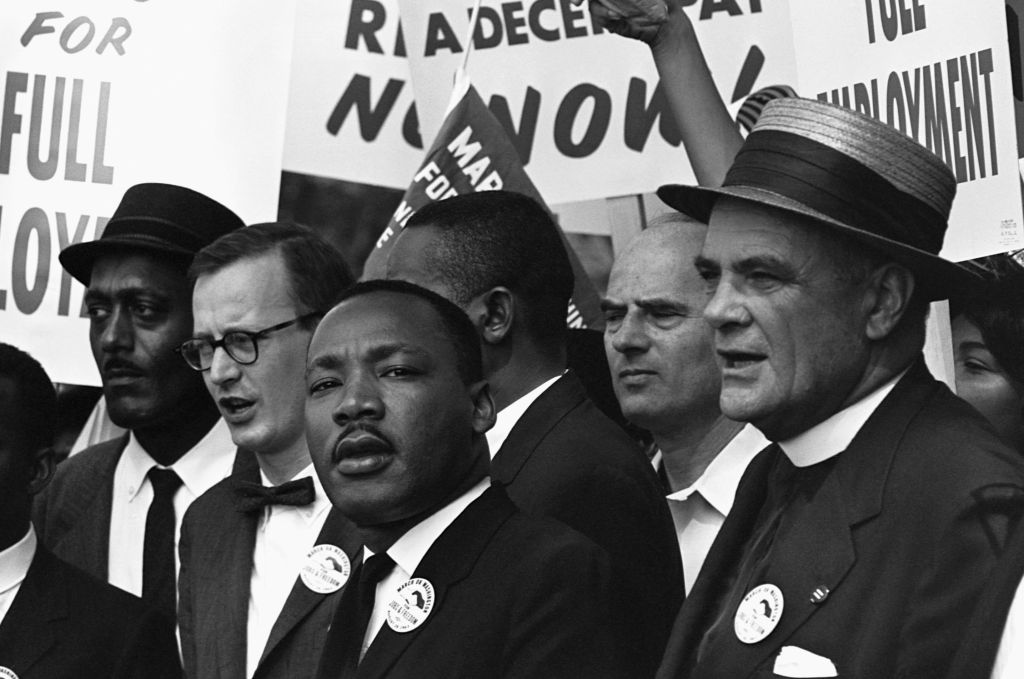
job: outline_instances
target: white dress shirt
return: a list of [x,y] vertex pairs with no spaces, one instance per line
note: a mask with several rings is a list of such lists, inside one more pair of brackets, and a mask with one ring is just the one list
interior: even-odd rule
[[1018,585],[1010,607],[1002,634],[991,675],[992,679],[1020,679],[1024,674],[1024,643],[1021,643],[1024,638],[1024,581]]
[[[712,460],[700,477],[688,487],[671,493],[666,496],[675,526],[683,567],[685,591],[689,594],[714,540],[733,504],[739,482],[750,461],[770,443],[753,425],[746,424]],[[660,454],[653,461],[657,470]]]
[[34,529],[30,523],[27,534],[15,544],[0,552],[0,623],[1,625],[20,589],[36,551],[37,539]]
[[538,397],[564,375],[567,371],[561,373],[547,380],[497,413],[495,424],[486,434],[491,459],[493,459],[517,422]]
[[[331,505],[311,464],[295,476],[293,480],[309,477],[313,480],[315,495],[313,504],[303,507],[272,505],[264,509],[257,528],[250,585],[247,625],[247,660],[246,677],[253,677],[274,624],[279,616],[310,550],[314,545],[323,527]],[[274,486],[261,471],[261,481],[266,486]]]
[[[417,524],[398,539],[386,552],[394,561],[396,565],[390,574],[378,583],[375,593],[374,606],[366,631],[360,656],[362,656],[386,621],[387,603],[397,595],[398,588],[410,579],[424,556],[431,546],[457,517],[490,486],[490,479],[486,477],[458,498]],[[374,553],[364,546],[364,564]]]
[[779,441],[778,444],[794,466],[799,468],[808,467],[834,457],[845,450],[869,418],[902,377],[906,374],[905,370],[863,398],[802,433],[786,441]]
[[[158,465],[130,432],[128,442],[116,466],[114,473],[110,531],[108,571],[110,583],[137,596],[142,594],[143,547],[147,514],[153,498],[153,489],[147,475],[151,468]],[[182,518],[192,502],[215,484],[230,474],[236,451],[227,426],[221,418],[204,437],[169,468],[174,470],[183,482],[174,497],[175,521],[175,561],[176,573],[180,565],[177,548]]]

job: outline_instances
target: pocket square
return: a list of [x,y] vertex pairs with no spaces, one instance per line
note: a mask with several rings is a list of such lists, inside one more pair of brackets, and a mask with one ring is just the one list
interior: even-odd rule
[[839,677],[836,668],[830,659],[795,646],[783,646],[776,658],[773,669],[774,674],[782,677],[799,678],[812,678]]

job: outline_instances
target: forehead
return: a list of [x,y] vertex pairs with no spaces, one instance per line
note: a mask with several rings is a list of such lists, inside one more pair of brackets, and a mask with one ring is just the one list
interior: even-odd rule
[[823,256],[830,252],[827,239],[829,230],[811,219],[773,208],[726,197],[717,203],[711,214],[708,233],[702,252],[703,257],[716,260],[725,265],[751,257],[770,257],[784,261]]
[[440,318],[427,302],[409,295],[386,292],[373,292],[346,300],[333,309],[318,326],[309,350],[310,362],[320,356],[343,355],[358,359],[374,353],[381,346],[400,346],[454,367],[456,358],[450,339],[444,330]]
[[705,286],[693,263],[694,258],[700,254],[707,228],[699,224],[656,226],[641,233],[615,261],[609,278],[608,297],[634,298],[655,296],[662,297],[703,293]]
[[193,292],[193,305],[197,318],[197,324],[214,320],[220,323],[228,323],[281,316],[281,311],[296,312],[296,307],[291,292],[291,285],[286,266],[280,253],[276,251],[257,256],[240,259],[197,279]]
[[150,289],[167,293],[183,291],[188,287],[185,272],[177,266],[161,260],[159,256],[141,253],[108,254],[97,259],[92,268],[88,290],[94,293],[115,293],[120,290],[133,289]]

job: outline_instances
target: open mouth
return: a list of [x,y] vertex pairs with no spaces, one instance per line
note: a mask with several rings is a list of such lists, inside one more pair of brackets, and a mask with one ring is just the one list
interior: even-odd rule
[[723,367],[730,370],[740,370],[752,366],[766,359],[766,355],[749,352],[735,351],[727,351],[719,350],[717,353],[721,360]]
[[220,410],[225,419],[229,421],[236,420],[246,415],[255,403],[254,401],[237,397],[222,397],[216,401]]

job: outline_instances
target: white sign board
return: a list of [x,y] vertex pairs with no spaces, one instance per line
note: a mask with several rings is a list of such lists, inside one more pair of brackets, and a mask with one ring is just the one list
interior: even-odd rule
[[127,186],[153,180],[183,185],[211,196],[236,211],[247,222],[273,220],[277,212],[294,5],[280,0],[166,1],[52,0],[0,4],[0,296],[0,339],[33,353],[56,382],[99,384],[88,341],[88,322],[81,314],[82,287],[60,268],[57,253],[69,243],[93,239],[113,212]]
[[[509,130],[532,181],[550,204],[651,191],[662,183],[694,181],[674,126],[669,122],[648,46],[601,31],[592,21],[586,6],[575,6],[567,0],[484,0],[467,71],[482,97]],[[728,104],[739,89],[737,105],[753,90],[771,84],[791,84],[795,80],[790,35],[777,27],[789,25],[786,1],[718,0],[685,2],[723,96]],[[432,140],[442,121],[454,73],[463,56],[469,25],[470,0],[398,0],[424,140]]]
[[293,63],[288,106],[287,132],[283,165],[289,171],[404,189],[422,160],[426,149],[419,135],[414,99],[399,21],[397,0],[302,0],[297,9]]
[[1003,0],[973,0],[969,2],[949,0],[860,0],[789,0],[799,81],[797,89],[803,96],[820,98],[867,113],[903,131],[938,154],[956,174],[959,184],[942,255],[959,261],[1020,247],[1024,242],[1013,101],[1006,27],[1006,12]]

